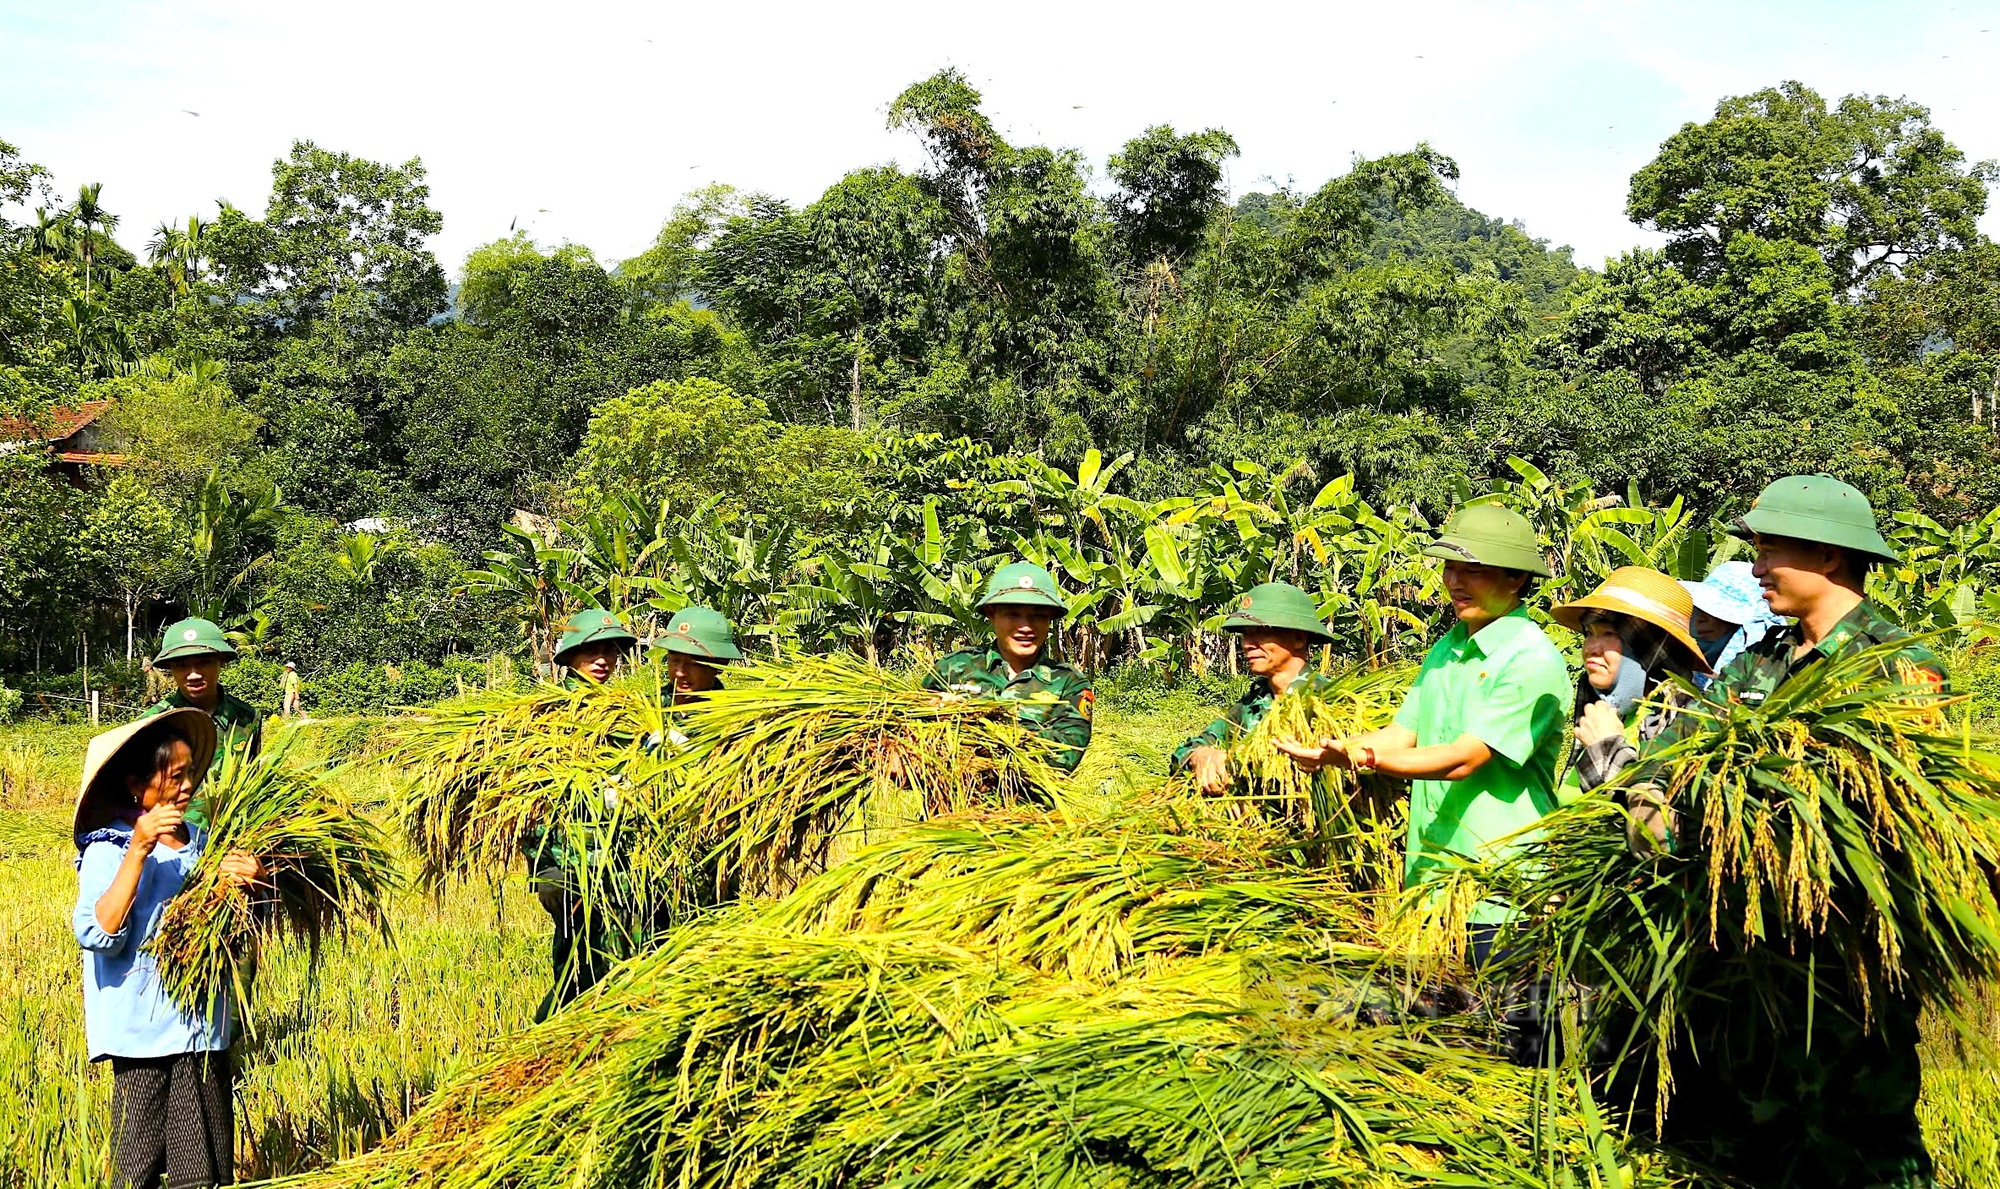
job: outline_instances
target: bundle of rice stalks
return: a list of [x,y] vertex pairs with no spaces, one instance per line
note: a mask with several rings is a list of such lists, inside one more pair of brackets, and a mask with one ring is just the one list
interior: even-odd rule
[[1572,1086],[1538,1102],[1532,1077],[1473,1050],[1484,1036],[1360,1024],[1369,919],[1328,872],[1266,871],[1258,844],[1284,845],[1284,831],[1240,823],[1219,834],[1181,828],[1154,806],[1093,823],[993,812],[910,829],[771,905],[742,905],[682,930],[545,1025],[509,1040],[482,1069],[441,1090],[389,1147],[303,1184],[593,1189],[635,1185],[825,1186],[829,1184],[1163,1186],[1316,1182],[1370,1185],[1677,1184],[1658,1164],[1630,1160]]
[[1498,892],[1530,911],[1536,941],[1563,975],[1616,993],[1631,1011],[1617,1018],[1619,1051],[1629,1053],[1650,1039],[1663,1099],[1670,1084],[1669,1056],[1682,1010],[1697,996],[1758,1003],[1775,1032],[1808,1025],[1815,1011],[1868,1015],[1885,992],[1951,1013],[1975,985],[2000,975],[2000,904],[1993,875],[2000,866],[2000,740],[1950,728],[1934,686],[1912,677],[1893,643],[1814,665],[1795,676],[1762,704],[1699,702],[1683,713],[1680,739],[1627,777],[1663,787],[1679,817],[1676,853],[1659,861],[1634,857],[1625,845],[1623,810],[1609,798],[1587,798],[1544,820],[1542,839],[1490,875]]
[[[400,823],[426,882],[477,871],[498,876],[519,858],[525,843],[541,842],[548,833],[609,816],[637,775],[642,786],[657,777],[658,764],[648,760],[670,728],[661,672],[644,665],[621,681],[568,688],[545,683],[525,693],[496,693],[468,700],[399,726],[381,762],[408,775],[397,804]],[[626,813],[636,813],[640,802],[624,796]]]
[[1376,898],[1350,888],[1334,875],[1285,865],[1286,836],[1270,828],[1188,829],[1167,813],[1135,807],[1110,819],[1069,823],[1043,815],[1016,813],[968,814],[908,831],[818,876],[759,916],[770,928],[805,935],[886,932],[914,933],[987,952],[1042,973],[1095,982],[1109,982],[1148,960],[1198,955],[1225,948],[1278,947],[1372,970],[1386,957],[1374,944]]
[[[910,931],[807,934],[772,928],[771,909],[740,908],[677,933],[663,949],[622,967],[594,993],[544,1025],[512,1038],[478,1070],[439,1091],[385,1149],[299,1184],[354,1187],[431,1186],[441,1189],[586,1189],[675,1184],[789,1189],[849,1184],[920,1186],[1188,1186],[1320,1183],[1380,1186],[1688,1183],[1650,1160],[1631,1160],[1572,1087],[1538,1101],[1533,1075],[1413,1029],[1365,1027],[1312,1010],[1327,974],[1315,949],[1266,934],[1256,922],[1281,920],[1253,895],[1212,912],[1108,981],[1071,982],[988,950]],[[1022,883],[1019,900],[1041,894],[1046,872]]]
[[662,815],[683,854],[682,871],[698,870],[718,897],[783,892],[811,871],[898,826],[979,805],[1054,802],[1066,783],[1050,761],[1055,748],[1019,725],[1014,704],[990,699],[945,699],[908,678],[842,655],[731,669],[726,684],[677,714],[686,742],[674,759]]
[[[264,942],[281,935],[305,941],[316,960],[322,939],[361,924],[387,933],[387,900],[398,884],[396,861],[384,831],[337,792],[325,775],[289,762],[297,732],[287,728],[260,757],[246,760],[232,751],[207,791],[211,824],[204,851],[183,890],[169,901],[147,949],[157,956],[165,985],[178,1002],[205,1012],[219,995],[230,993],[247,1019],[257,957]],[[235,851],[258,857],[266,873],[253,887],[236,886],[221,874],[222,860]]]
[[1275,700],[1269,712],[1230,749],[1230,767],[1236,778],[1236,795],[1296,828],[1307,839],[1315,840],[1310,857],[1319,864],[1336,861],[1356,871],[1367,871],[1379,887],[1400,883],[1400,784],[1329,765],[1310,775],[1275,744],[1280,740],[1311,744],[1327,738],[1347,738],[1378,730],[1390,723],[1412,679],[1412,668],[1350,669],[1302,683]]

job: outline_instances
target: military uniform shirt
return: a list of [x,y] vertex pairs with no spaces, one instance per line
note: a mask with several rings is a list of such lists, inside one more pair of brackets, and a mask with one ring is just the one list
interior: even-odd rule
[[[204,785],[217,779],[227,755],[233,754],[242,759],[255,758],[261,751],[262,714],[245,701],[221,688],[216,708],[210,714],[216,725],[218,743]],[[142,712],[140,719],[150,718],[174,709],[194,707],[194,703],[186,699],[176,689]],[[198,795],[190,804],[185,819],[190,825],[208,826],[206,797]]]
[[[1810,1041],[1800,1023],[1774,1036],[1762,1003],[1698,1000],[1686,1008],[1684,1026],[1700,1052],[1726,1053],[1729,1059],[1677,1061],[1676,1091],[1666,1130],[1667,1141],[1750,1183],[1854,1189],[1920,1189],[1936,1184],[1915,1108],[1922,1084],[1917,1001],[1901,994],[1883,993],[1872,1003],[1873,1027],[1863,1027],[1868,1009],[1857,1001],[1830,1011],[1843,995],[1831,995],[1814,1017]],[[1907,638],[1909,634],[1864,601],[1835,625],[1821,642],[1800,654],[1802,630],[1798,624],[1779,626],[1734,659],[1705,693],[1713,701],[1732,696],[1748,704],[1762,703],[1800,670],[1818,660]],[[1942,691],[1946,675],[1935,654],[1913,641],[1894,657],[1915,667],[1908,681],[1932,680]],[[1671,744],[1680,733],[1672,725],[1644,749],[1648,755]],[[1682,848],[1701,844],[1698,826],[1676,840]],[[1806,997],[1802,974],[1794,1003]]]
[[1012,675],[998,649],[960,651],[942,658],[923,681],[924,688],[982,696],[1019,703],[1016,716],[1024,727],[1058,746],[1051,761],[1065,772],[1075,772],[1091,739],[1094,691],[1089,679],[1070,665],[1044,661]]
[[[1816,660],[1909,637],[1908,633],[1882,615],[1873,605],[1864,600],[1839,622],[1814,648],[1799,654],[1803,628],[1796,623],[1775,628],[1739,655],[1721,673],[1711,687],[1714,692],[1726,692],[1747,703],[1760,704],[1796,672]],[[1920,644],[1912,643],[1896,654],[1896,659],[1906,661],[1941,685],[1945,674],[1935,654]]]
[[[1211,746],[1226,749],[1241,740],[1269,713],[1279,693],[1267,677],[1254,677],[1247,691],[1217,719],[1201,732],[1182,743],[1171,756],[1170,771],[1178,773],[1189,765],[1193,752],[1202,747]],[[1331,678],[1313,671],[1296,677],[1285,692],[1298,688],[1303,692],[1321,692],[1331,684]]]

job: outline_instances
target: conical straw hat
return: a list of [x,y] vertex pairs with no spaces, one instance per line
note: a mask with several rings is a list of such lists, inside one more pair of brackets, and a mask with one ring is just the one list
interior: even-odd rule
[[[86,816],[100,819],[89,821],[89,829],[105,824],[99,814],[90,814],[91,803],[100,799],[98,795],[112,790],[99,789],[100,780],[116,767],[115,761],[128,746],[152,729],[169,723],[188,739],[192,749],[191,770],[196,788],[206,776],[217,746],[217,735],[214,721],[207,712],[195,707],[178,707],[154,716],[138,719],[95,736],[90,740],[82,769],[72,827],[73,837],[79,837],[85,832]],[[115,790],[121,798],[125,790]]]
[[1617,568],[1591,594],[1551,609],[1553,620],[1574,631],[1581,631],[1586,612],[1596,610],[1623,614],[1659,628],[1684,649],[1687,658],[1697,671],[1708,672],[1707,660],[1688,628],[1694,602],[1682,585],[1659,570],[1630,566]]

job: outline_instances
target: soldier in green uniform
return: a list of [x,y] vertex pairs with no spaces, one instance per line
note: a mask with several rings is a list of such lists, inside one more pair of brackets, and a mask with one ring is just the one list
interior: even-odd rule
[[554,662],[570,671],[569,684],[580,678],[599,684],[608,680],[617,665],[638,643],[637,638],[613,612],[593,608],[576,612],[565,625],[553,658]]
[[[261,749],[262,714],[248,703],[225,690],[220,681],[221,670],[238,655],[216,623],[192,616],[172,624],[164,632],[161,648],[153,663],[171,676],[176,689],[142,712],[140,718],[148,718],[175,709],[193,707],[207,712],[216,723],[218,742],[205,783],[211,787],[228,754],[246,759],[256,756]],[[198,796],[190,805],[185,818],[191,825],[207,826],[207,799]]]
[[[554,923],[552,942],[553,985],[534,1015],[538,1022],[600,980],[618,958],[609,906],[585,905],[583,882],[600,874],[592,868],[600,850],[590,822],[577,821],[562,828],[533,829],[522,843],[530,865],[530,885]],[[613,612],[591,608],[574,613],[565,625],[553,660],[569,670],[564,684],[570,688],[607,681],[621,660],[638,644],[638,639]]]
[[732,625],[721,613],[706,607],[692,606],[675,613],[658,645],[667,653],[668,674],[673,684],[673,702],[678,705],[694,700],[721,685],[720,667],[744,659],[737,646]]
[[[1820,976],[1819,999],[1807,1028],[1811,953],[1791,955],[1797,983],[1786,1007],[1794,1016],[1775,1018],[1770,1003],[1699,997],[1687,1007],[1685,1056],[1675,1063],[1675,1092],[1663,1133],[1668,1142],[1758,1189],[1925,1189],[1936,1182],[1915,1109],[1921,1086],[1917,1003],[1905,995],[1876,986],[1871,1005]],[[1773,612],[1796,621],[1773,629],[1721,670],[1706,696],[1760,703],[1814,662],[1908,637],[1865,599],[1866,568],[1897,556],[1877,530],[1872,508],[1859,490],[1827,476],[1792,476],[1768,485],[1735,527],[1757,550],[1753,571]],[[1631,793],[1634,847],[1646,853],[1699,846],[1698,830],[1674,836],[1673,819],[1656,787],[1642,786]],[[1899,678],[1943,691],[1946,674],[1936,655],[1914,641],[1896,656]],[[1668,747],[1678,735],[1671,725],[1646,751]]]
[[1020,561],[997,569],[977,605],[993,626],[996,641],[988,648],[963,650],[943,657],[924,681],[925,688],[963,695],[977,695],[1016,702],[1018,719],[1027,728],[1058,746],[1052,761],[1066,772],[1076,771],[1091,738],[1094,689],[1082,672],[1047,655],[1047,643],[1055,624],[1068,610],[1051,574],[1039,565]]
[[1191,770],[1202,792],[1224,792],[1231,782],[1227,748],[1252,729],[1268,713],[1276,698],[1303,680],[1308,690],[1319,688],[1326,680],[1322,674],[1307,672],[1312,647],[1332,641],[1309,594],[1290,583],[1271,582],[1256,587],[1240,597],[1235,608],[1224,621],[1224,630],[1237,635],[1253,680],[1245,694],[1206,729],[1182,743],[1171,756],[1170,771]]

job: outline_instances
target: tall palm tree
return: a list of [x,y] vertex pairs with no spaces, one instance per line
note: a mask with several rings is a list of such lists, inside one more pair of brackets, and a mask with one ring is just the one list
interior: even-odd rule
[[91,291],[95,235],[107,235],[118,227],[119,219],[100,205],[102,183],[89,183],[80,186],[78,199],[68,212],[69,217],[82,228],[82,245],[86,293]]
[[187,287],[185,269],[183,264],[184,250],[181,240],[181,232],[170,223],[164,221],[157,225],[147,245],[150,260],[155,265],[165,269],[171,282],[170,303],[177,308],[178,294]]

